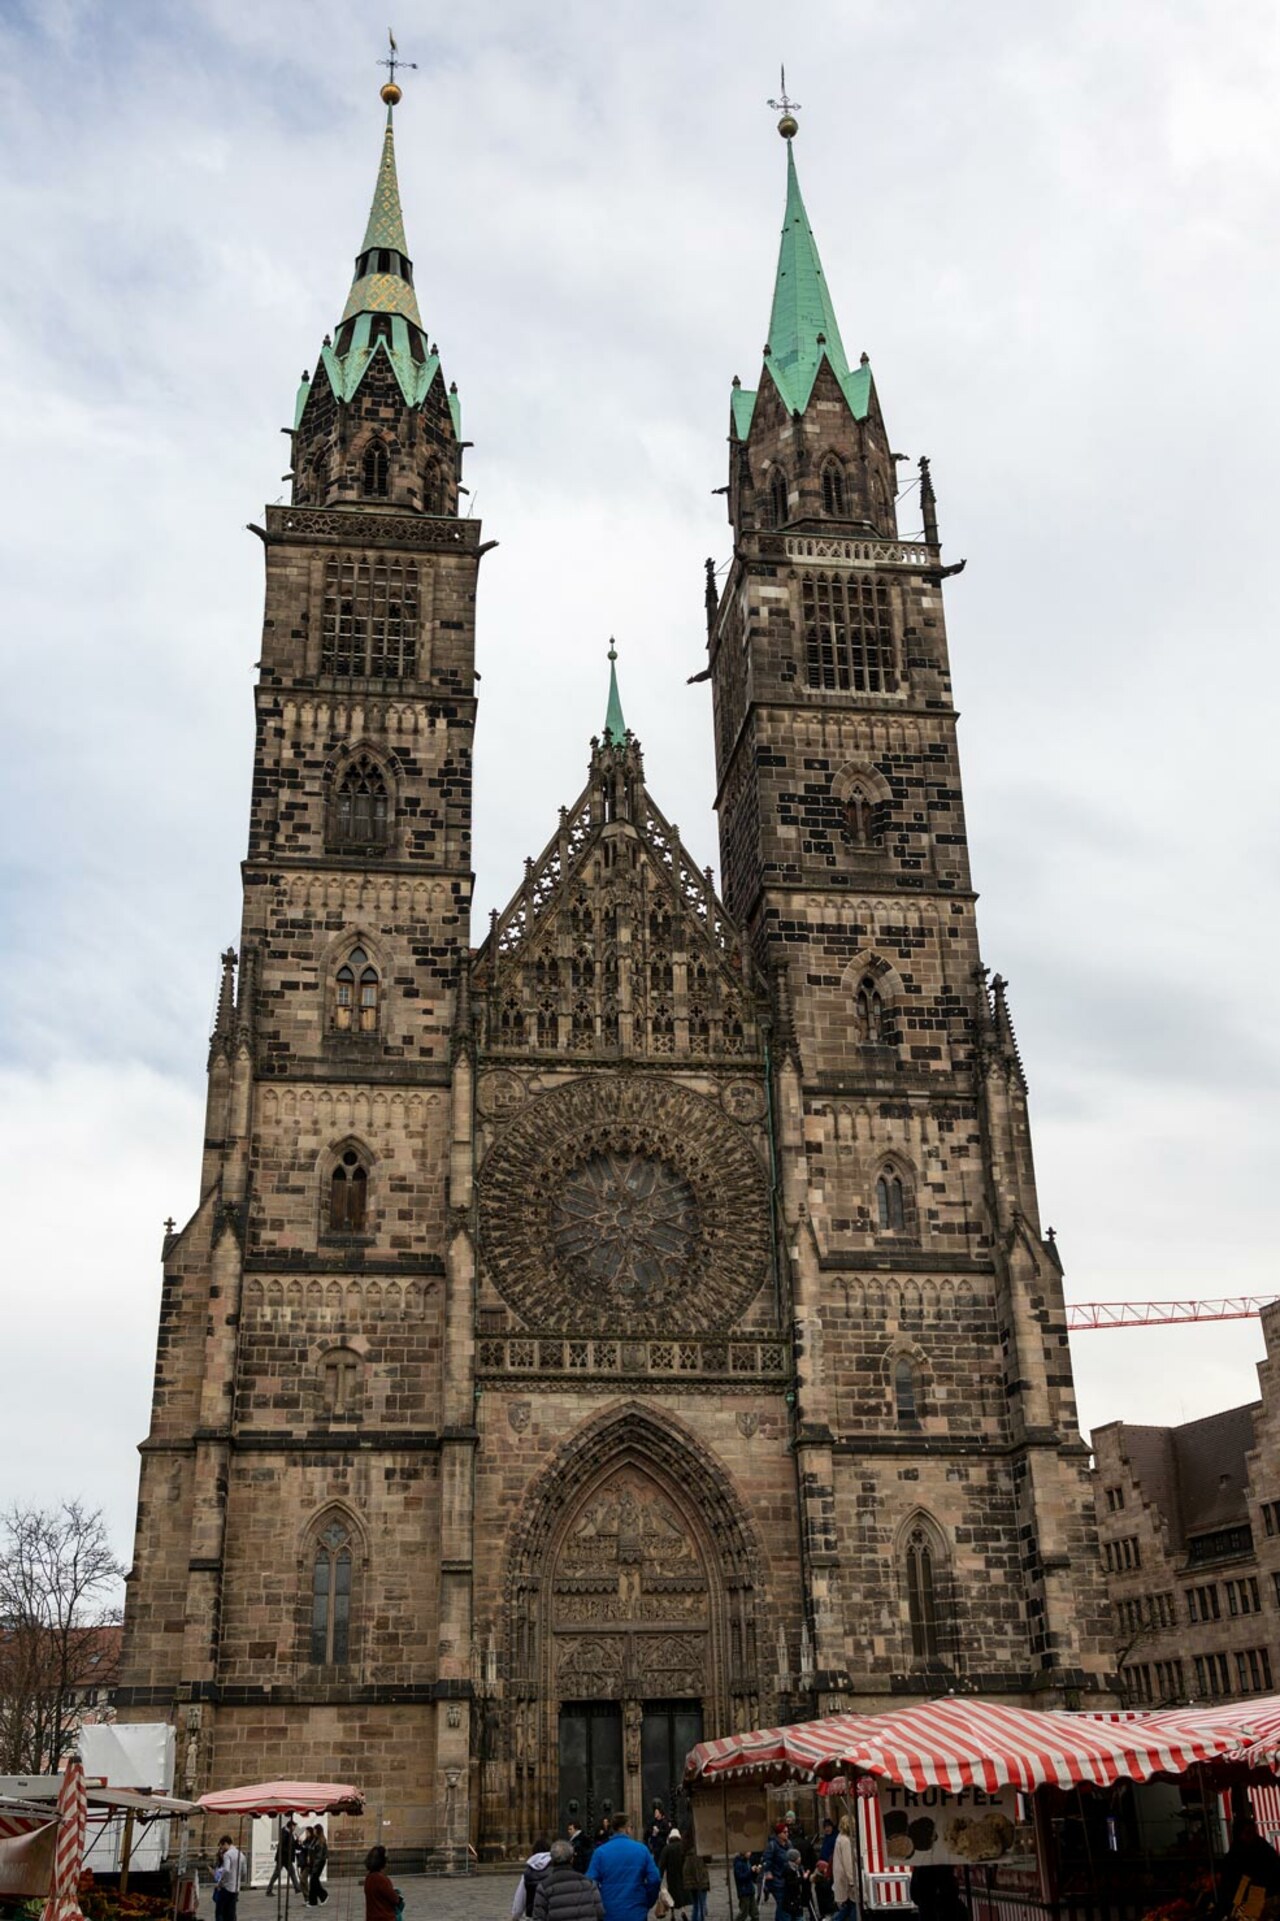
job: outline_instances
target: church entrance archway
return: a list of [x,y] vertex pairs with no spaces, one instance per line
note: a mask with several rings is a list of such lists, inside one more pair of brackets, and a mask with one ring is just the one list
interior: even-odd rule
[[541,1478],[509,1563],[508,1685],[514,1781],[510,1806],[520,1833],[572,1817],[593,1829],[606,1812],[625,1806],[638,1832],[655,1798],[672,1812],[688,1748],[705,1735],[754,1725],[758,1712],[755,1572],[757,1557],[726,1475],[704,1450],[672,1422],[632,1408],[583,1430]]

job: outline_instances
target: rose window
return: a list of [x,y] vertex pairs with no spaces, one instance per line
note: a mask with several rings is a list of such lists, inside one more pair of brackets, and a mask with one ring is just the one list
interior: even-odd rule
[[564,1266],[588,1284],[633,1304],[651,1306],[671,1292],[681,1280],[697,1234],[697,1210],[692,1188],[671,1166],[637,1154],[602,1153],[595,1155],[567,1177],[553,1203],[551,1222],[555,1252]]

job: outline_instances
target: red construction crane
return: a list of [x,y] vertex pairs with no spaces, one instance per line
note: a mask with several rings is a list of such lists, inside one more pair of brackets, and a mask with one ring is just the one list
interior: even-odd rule
[[1082,1331],[1090,1329],[1169,1325],[1192,1322],[1211,1322],[1256,1316],[1277,1297],[1262,1297],[1236,1297],[1216,1300],[1198,1299],[1159,1301],[1101,1302],[1067,1305],[1067,1323],[1069,1331]]

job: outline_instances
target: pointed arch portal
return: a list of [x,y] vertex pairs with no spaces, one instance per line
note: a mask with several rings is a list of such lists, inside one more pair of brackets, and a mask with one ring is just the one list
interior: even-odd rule
[[745,1515],[720,1464],[683,1429],[634,1406],[599,1418],[567,1445],[534,1486],[507,1564],[507,1671],[511,1680],[511,1747],[515,1778],[498,1793],[515,1796],[517,1832],[576,1817],[590,1831],[609,1805],[633,1809],[675,1799],[688,1749],[700,1738],[754,1725],[759,1711],[757,1598],[753,1571],[761,1564]]

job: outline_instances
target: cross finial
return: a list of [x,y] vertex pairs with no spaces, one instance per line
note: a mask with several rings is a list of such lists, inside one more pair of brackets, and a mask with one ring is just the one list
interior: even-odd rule
[[769,107],[781,115],[778,125],[778,131],[788,141],[793,138],[798,129],[798,123],[794,116],[801,110],[800,103],[790,99],[787,93],[785,79],[785,66],[780,67],[780,98],[768,100]]
[[389,57],[378,62],[389,70],[389,79],[381,91],[381,98],[390,106],[394,106],[401,97],[401,90],[396,81],[396,70],[401,67],[410,70],[417,71],[417,63],[402,60],[398,55],[398,49],[393,30],[388,28]]

